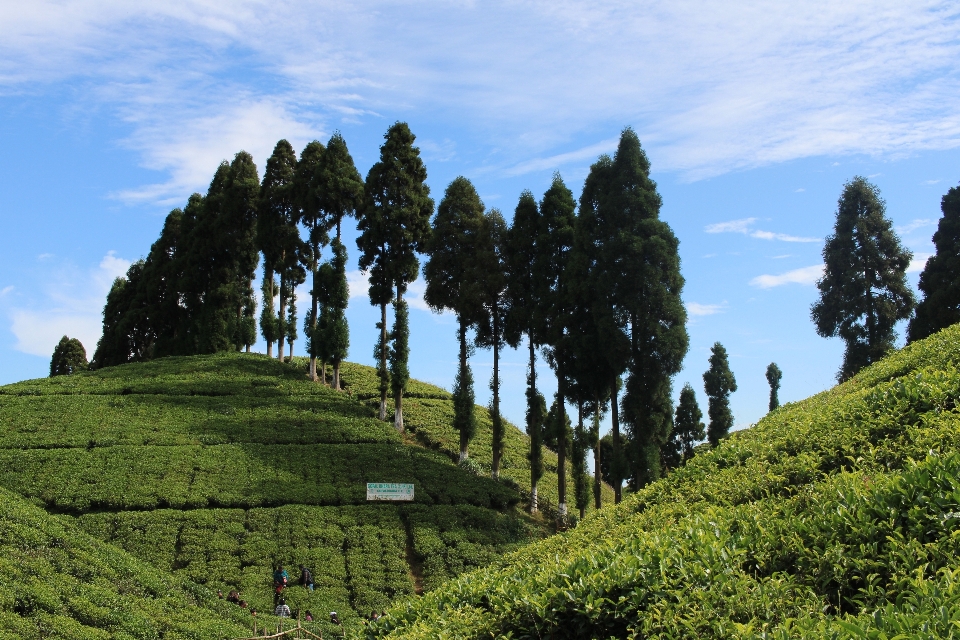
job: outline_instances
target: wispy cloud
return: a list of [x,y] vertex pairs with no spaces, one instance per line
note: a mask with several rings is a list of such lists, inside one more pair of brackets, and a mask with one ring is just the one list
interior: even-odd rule
[[782,274],[774,275],[761,275],[754,278],[750,281],[750,285],[764,289],[776,287],[788,284],[795,284],[808,285],[813,284],[822,277],[824,269],[823,264],[796,269]]
[[787,242],[797,242],[801,243],[820,242],[819,238],[806,237],[755,229],[750,229],[758,219],[753,217],[707,225],[704,229],[706,233],[714,234],[721,233],[740,233],[754,238],[766,240],[775,240]]
[[[423,298],[426,286],[425,282],[422,277],[418,277],[414,282],[409,284],[404,299],[410,308],[433,312],[433,311],[426,303]],[[368,276],[359,270],[347,271],[349,294],[351,299],[358,298],[367,299],[369,294],[369,283]]]
[[924,268],[928,259],[935,254],[930,253],[915,253],[907,270],[908,273],[914,273],[921,272]]
[[932,219],[916,219],[909,223],[901,226],[897,226],[895,229],[898,234],[905,235],[922,228],[933,226],[937,224],[937,221]]
[[688,313],[692,316],[707,316],[717,314],[722,312],[724,305],[720,304],[702,304],[694,302],[689,302],[685,304]]

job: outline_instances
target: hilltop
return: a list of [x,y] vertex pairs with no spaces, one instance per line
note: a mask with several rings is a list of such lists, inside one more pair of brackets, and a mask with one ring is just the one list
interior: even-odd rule
[[[293,575],[302,562],[313,569],[317,590],[288,589],[290,605],[324,612],[336,610],[347,625],[399,597],[427,591],[466,570],[489,565],[506,553],[552,532],[546,520],[523,514],[521,486],[527,482],[526,436],[510,426],[501,482],[474,475],[456,465],[457,439],[450,425],[450,396],[444,390],[412,380],[405,409],[409,431],[402,435],[376,417],[368,401],[377,382],[372,368],[345,364],[342,373],[346,394],[307,381],[305,359],[286,364],[258,355],[226,354],[209,356],[174,357],[0,387],[0,485],[99,540],[124,550],[174,579],[214,590],[236,589],[260,612],[272,610],[271,566],[283,563]],[[366,503],[365,482],[412,482],[417,490],[413,504]],[[490,418],[480,409],[480,429],[470,452],[480,465],[489,464]],[[556,494],[556,457],[547,451],[549,471],[541,483],[548,501]]]
[[725,638],[955,637],[960,607],[960,325],[956,325],[892,355],[831,390],[775,410],[750,429],[733,434],[715,449],[697,455],[686,465],[615,506],[587,518],[577,529],[523,548],[498,565],[463,576],[421,598],[400,603],[368,634],[375,638],[543,638],[616,637]]

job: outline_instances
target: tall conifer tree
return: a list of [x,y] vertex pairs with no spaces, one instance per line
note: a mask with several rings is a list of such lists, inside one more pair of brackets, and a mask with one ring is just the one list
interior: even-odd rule
[[924,298],[917,306],[908,328],[908,342],[919,340],[960,321],[960,187],[953,187],[942,197],[941,206],[942,216],[932,240],[936,248],[935,255],[929,259],[920,275],[919,288],[924,293]]
[[817,284],[821,298],[811,307],[811,315],[819,335],[826,337],[840,336],[846,343],[844,359],[837,378],[842,381],[852,376],[864,367],[880,359],[893,348],[896,335],[894,328],[895,322],[908,318],[914,306],[914,297],[906,281],[905,273],[913,254],[902,247],[889,219],[885,215],[885,206],[878,189],[864,178],[858,176],[846,184],[839,200],[834,233],[827,237],[823,250],[824,274]]
[[779,407],[778,391],[780,387],[780,382],[782,378],[782,373],[776,363],[770,363],[767,368],[766,373],[766,378],[770,387],[770,396],[768,410],[773,411]]
[[328,232],[330,225],[329,217],[320,204],[319,191],[319,174],[325,152],[323,145],[316,139],[305,146],[296,165],[295,178],[295,187],[296,197],[299,208],[299,221],[307,229],[307,240],[304,253],[305,265],[311,276],[311,308],[304,316],[309,320],[304,324],[308,342],[309,368],[308,374],[311,380],[317,381],[317,347],[320,343],[316,338],[318,320],[320,315],[319,304],[321,293],[321,285],[319,273],[323,249],[329,242]]
[[715,447],[728,434],[734,423],[733,415],[729,405],[729,393],[737,391],[737,384],[734,375],[730,369],[726,350],[720,342],[716,342],[711,349],[711,355],[709,359],[709,368],[703,375],[706,394],[708,398],[708,410],[709,422],[707,434],[711,445]]
[[472,373],[468,361],[472,350],[467,338],[468,329],[478,322],[483,315],[482,264],[480,260],[480,243],[485,222],[484,206],[471,182],[460,175],[450,183],[438,207],[428,251],[430,257],[424,268],[426,283],[424,300],[434,311],[451,310],[456,314],[458,323],[459,362],[454,389],[454,427],[460,432],[460,461],[468,458],[468,445],[474,434],[476,426],[473,400],[474,396]]
[[674,419],[674,428],[669,441],[663,447],[663,458],[666,469],[675,468],[692,457],[695,444],[703,440],[705,436],[705,426],[702,421],[702,413],[698,405],[693,387],[688,382],[681,391]]
[[[386,305],[393,301],[395,291],[398,298],[402,296],[410,282],[416,279],[420,267],[416,253],[424,250],[430,235],[430,220],[434,206],[426,183],[427,171],[414,144],[415,137],[406,123],[396,122],[385,135],[385,142],[381,147],[380,160],[368,171],[364,191],[364,206],[358,225],[361,232],[356,244],[362,253],[359,263],[361,270],[369,274],[369,292],[371,304],[380,306],[378,372],[381,396],[380,417],[386,420],[386,401],[390,386],[387,366],[388,348]],[[395,396],[395,424],[399,431],[402,427],[402,393]]]

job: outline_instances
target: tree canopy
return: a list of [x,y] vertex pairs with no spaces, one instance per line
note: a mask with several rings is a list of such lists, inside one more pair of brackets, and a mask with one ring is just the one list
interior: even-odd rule
[[917,306],[908,328],[908,341],[912,342],[926,337],[944,328],[960,321],[960,187],[953,187],[942,197],[941,206],[942,216],[939,221],[937,230],[932,238],[936,249],[935,255],[929,258],[920,276],[919,289],[925,296]]

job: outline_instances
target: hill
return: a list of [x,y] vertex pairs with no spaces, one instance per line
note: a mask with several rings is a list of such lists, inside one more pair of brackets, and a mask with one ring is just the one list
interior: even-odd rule
[[578,638],[582,637],[743,638],[935,638],[956,637],[960,611],[960,324],[899,351],[836,388],[770,413],[753,428],[730,435],[718,448],[698,455],[686,465],[615,506],[587,518],[577,529],[523,548],[498,565],[463,576],[424,596],[398,604],[368,634],[375,638]]
[[[438,388],[413,381],[405,410],[410,432],[402,437],[364,402],[376,383],[372,368],[345,364],[342,374],[350,393],[339,393],[306,380],[304,360],[285,365],[259,355],[235,354],[170,358],[0,387],[0,485],[48,511],[72,520],[87,533],[127,551],[164,572],[211,589],[237,589],[259,611],[272,610],[271,567],[279,563],[294,571],[302,562],[313,569],[317,590],[288,589],[289,604],[316,611],[338,611],[347,625],[398,597],[428,590],[465,570],[483,566],[550,531],[545,522],[522,513],[519,484],[527,479],[525,435],[509,427],[503,482],[473,475],[455,465],[456,437],[446,421],[452,413],[449,394]],[[413,482],[417,497],[413,504],[367,504],[365,482]],[[471,453],[484,464],[484,437],[489,448],[489,418],[482,410],[478,439]],[[547,498],[557,476],[550,474],[544,480]]]

